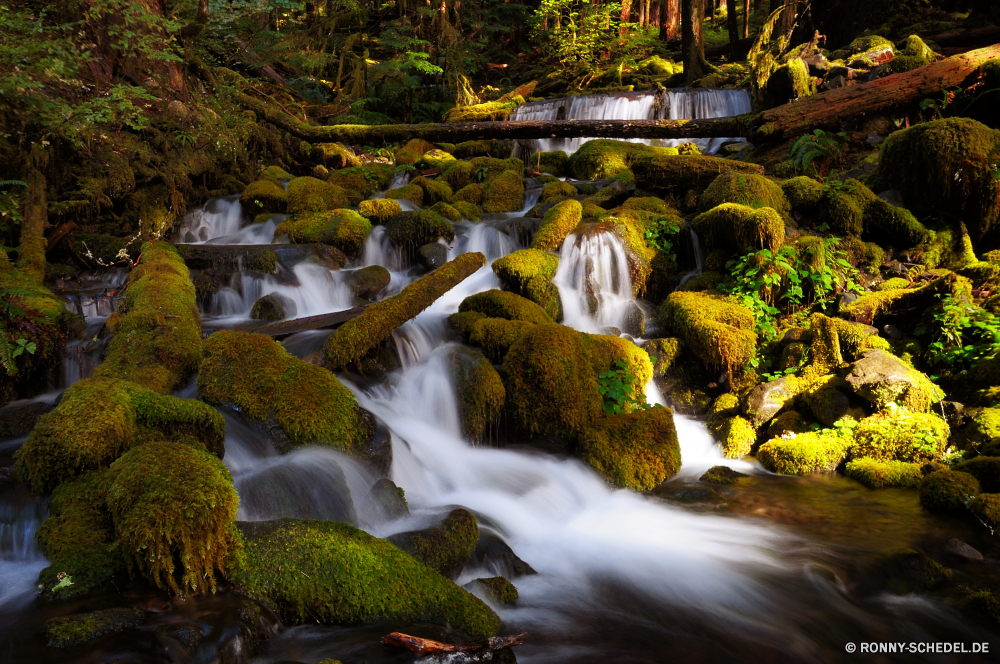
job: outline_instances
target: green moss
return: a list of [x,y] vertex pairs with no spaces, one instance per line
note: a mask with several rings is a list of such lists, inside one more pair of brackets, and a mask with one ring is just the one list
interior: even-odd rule
[[816,471],[827,471],[835,469],[844,459],[849,443],[849,439],[840,437],[836,434],[816,433],[800,433],[774,438],[762,445],[756,457],[764,467],[775,472],[785,474],[805,474]]
[[452,201],[453,192],[447,183],[437,180],[432,180],[421,176],[413,179],[408,186],[417,186],[423,191],[422,200],[422,204],[427,205],[432,205],[442,201],[446,203]]
[[925,285],[903,289],[882,290],[864,294],[852,303],[841,307],[840,315],[856,322],[871,324],[876,317],[892,312],[928,308],[938,303],[938,294],[951,293],[953,297],[966,299],[970,297],[972,288],[969,280],[954,273],[946,272]]
[[571,199],[558,203],[546,212],[532,241],[531,248],[543,251],[556,251],[565,239],[579,224],[582,218],[583,208],[579,202]]
[[254,215],[265,213],[284,213],[287,205],[287,194],[284,188],[272,180],[259,180],[252,183],[245,188],[240,197],[240,203],[247,214]]
[[[995,530],[1000,528],[1000,494],[994,493],[982,493],[971,500],[968,506],[971,512],[990,528]],[[1000,611],[997,616],[1000,617]]]
[[448,152],[440,149],[434,149],[426,151],[421,158],[423,163],[432,168],[438,168],[442,169],[449,164],[456,161],[455,157]]
[[116,633],[135,628],[145,621],[145,613],[142,609],[124,608],[112,608],[94,612],[54,618],[47,621],[45,629],[48,646],[61,648],[83,644],[106,634]]
[[205,341],[206,358],[202,364],[198,379],[199,395],[211,403],[234,407],[254,421],[265,422],[273,418],[281,427],[292,444],[323,444],[348,452],[355,451],[370,438],[372,433],[352,393],[328,371],[300,360],[289,353],[277,342],[264,335],[219,330]]
[[749,454],[757,438],[757,432],[751,423],[740,415],[726,419],[719,429],[719,437],[724,455],[728,458],[740,458]]
[[265,525],[260,535],[247,537],[244,553],[244,565],[231,576],[243,593],[261,601],[287,623],[352,623],[405,621],[450,623],[475,638],[494,635],[500,629],[500,619],[481,601],[387,542],[346,524],[334,522],[286,520]]
[[385,164],[369,164],[362,166],[356,166],[335,171],[327,176],[327,183],[343,188],[353,198],[366,198],[377,192],[388,188],[394,178],[394,171],[391,165]]
[[995,438],[1000,438],[1000,408],[983,408],[974,414],[971,421],[966,429],[966,438],[975,445],[980,446],[988,443]]
[[553,322],[552,318],[538,305],[533,302],[514,293],[497,290],[490,290],[469,296],[459,305],[459,312],[472,311],[477,311],[491,318],[501,318],[509,320],[518,320],[538,324],[545,324]]
[[750,249],[768,249],[773,252],[780,248],[784,240],[784,222],[779,213],[769,207],[757,209],[734,203],[723,203],[707,212],[698,215],[693,222],[693,228],[705,244],[706,249],[710,251],[724,247],[742,253]]
[[562,317],[562,307],[560,295],[552,280],[558,267],[558,257],[549,253],[535,249],[527,249],[513,252],[493,262],[491,268],[507,289],[539,305],[552,320],[559,321]]
[[350,258],[360,254],[372,227],[370,221],[353,210],[347,209],[300,214],[286,219],[275,229],[275,235],[287,234],[292,243],[320,243],[334,246]]
[[538,152],[530,158],[530,166],[543,173],[547,173],[561,177],[569,174],[569,156],[563,151]]
[[520,105],[524,103],[524,99],[519,96],[509,101],[491,101],[473,105],[454,107],[447,112],[444,118],[445,122],[472,122],[495,121],[507,121],[511,113]]
[[590,180],[609,178],[629,169],[632,162],[638,155],[679,155],[676,148],[651,147],[644,144],[606,139],[596,139],[585,143],[569,157],[569,170],[577,179]]
[[483,200],[483,188],[478,184],[473,183],[464,186],[455,193],[453,197],[453,202],[464,202],[478,206],[482,204]]
[[464,340],[468,342],[473,325],[478,321],[487,318],[485,315],[474,311],[469,311],[465,312],[451,314],[448,319],[449,325],[461,334]]
[[462,160],[448,162],[442,169],[440,178],[449,185],[453,191],[457,191],[469,185],[476,178],[476,171],[471,162]]
[[707,367],[725,368],[731,372],[748,364],[755,351],[757,340],[753,315],[748,309],[717,296],[696,292],[678,291],[670,295],[661,306],[658,313],[660,322],[666,332],[679,337]]
[[791,208],[780,185],[761,175],[733,173],[721,173],[702,194],[699,203],[699,212],[705,212],[725,203],[733,203],[752,208],[770,208],[785,216],[789,214]]
[[[502,363],[509,350],[522,336],[535,327],[534,323],[524,321],[495,318],[488,318],[478,312],[469,311],[451,315],[453,325],[467,325],[468,331],[466,335],[468,342],[481,347],[486,357],[494,364]],[[461,319],[457,317],[476,315],[475,319]]]
[[899,461],[915,463],[925,463],[940,457],[946,448],[950,432],[947,423],[936,415],[928,413],[910,412],[901,408],[892,408],[862,419],[855,430],[855,442],[851,454],[856,457],[866,457],[880,462]]
[[350,362],[359,360],[391,335],[398,326],[417,315],[450,289],[485,265],[485,257],[480,253],[465,253],[404,288],[400,293],[369,307],[364,313],[341,326],[328,338],[323,347],[324,365],[331,368],[343,367]]
[[578,194],[577,189],[572,185],[566,182],[560,181],[545,184],[542,188],[542,201],[560,200],[567,197],[571,197]]
[[436,149],[434,145],[422,139],[412,139],[395,153],[395,166],[416,164],[423,155],[427,152]]
[[187,445],[164,442],[151,442],[129,451],[110,467],[107,499],[119,544],[130,566],[159,587],[178,593],[215,591],[215,572],[225,573],[228,556],[238,551],[239,541],[234,528],[238,501],[229,472],[217,457]]
[[370,299],[382,292],[391,283],[391,275],[387,269],[380,265],[371,265],[354,271],[350,276],[349,285],[353,293],[360,297]]
[[469,588],[478,587],[488,599],[494,603],[511,606],[517,602],[519,595],[517,588],[503,576],[495,576],[497,577],[480,578],[476,579],[463,587]]
[[433,210],[427,209],[418,211],[404,211],[394,216],[386,225],[387,234],[392,242],[397,246],[411,252],[424,245],[435,241],[439,238],[443,238],[450,243],[454,238],[454,226],[447,220]]
[[521,210],[524,205],[524,184],[522,176],[515,172],[507,170],[488,178],[482,186],[483,198],[481,206],[484,212],[491,213],[512,212]]
[[968,473],[977,479],[983,491],[990,494],[1000,492],[1000,457],[988,456],[979,456],[970,460],[954,465],[952,469],[958,471]]
[[454,201],[451,205],[461,216],[470,221],[477,222],[481,220],[482,216],[482,210],[478,205],[465,201]]
[[822,184],[807,176],[800,176],[783,181],[781,188],[792,209],[801,213],[810,213],[824,198],[825,190]]
[[126,451],[140,443],[150,429],[166,435],[182,435],[194,437],[208,449],[221,456],[223,452],[224,422],[215,410],[200,402],[160,394],[129,382],[103,378],[92,378],[79,381],[66,391],[55,410],[42,416],[16,456],[19,477],[30,484],[36,493],[48,493],[57,486],[87,470],[106,468]]
[[[872,176],[873,186],[879,189],[898,189],[914,207],[954,217],[964,221],[974,242],[979,242],[994,225],[1000,213],[1000,182],[991,174],[1000,142],[1000,132],[969,118],[949,118],[920,124],[890,135],[880,149],[878,167]],[[935,159],[925,159],[928,154],[933,154]]]
[[482,156],[492,156],[496,157],[505,153],[509,154],[511,149],[511,142],[504,140],[478,140],[476,141],[468,141],[457,144],[453,151],[454,156],[460,159],[467,159]]
[[442,201],[432,205],[431,209],[443,217],[454,223],[461,221],[462,215],[456,208]]
[[348,167],[356,167],[361,165],[361,161],[349,150],[344,146],[338,143],[320,143],[312,146],[309,155],[312,160],[319,161],[333,169],[342,169]]
[[201,328],[194,287],[189,277],[189,270],[174,248],[161,240],[144,248],[141,262],[130,274],[127,281],[123,305],[119,305],[119,312],[109,317],[105,326],[116,334],[109,344],[106,358],[94,372],[94,377],[122,378],[165,394],[176,389],[196,370],[201,354]]
[[343,188],[316,178],[308,177],[298,177],[288,182],[287,195],[287,214],[292,215],[309,212],[318,212],[346,208],[350,206],[349,196]]
[[890,487],[917,488],[923,479],[919,464],[897,461],[882,461],[867,457],[863,457],[847,462],[845,472],[847,476],[871,488],[886,488]]
[[847,47],[837,50],[831,55],[831,59],[835,60],[840,59],[847,60],[851,60],[860,54],[870,53],[887,50],[894,53],[895,49],[894,44],[889,40],[878,35],[868,35],[856,38]]
[[359,213],[373,224],[385,224],[394,216],[402,211],[400,205],[397,201],[390,198],[382,198],[384,199],[365,200],[360,202],[359,209]]
[[729,467],[720,465],[718,466],[713,466],[700,477],[699,481],[708,483],[728,485],[733,484],[737,484],[740,479],[748,476],[747,474],[736,471]]
[[685,155],[674,156],[663,154],[643,152],[632,159],[631,168],[635,176],[637,185],[645,189],[665,190],[675,192],[682,196],[690,189],[701,190],[709,186],[721,173],[728,172],[763,175],[764,169],[760,165],[707,156]]
[[681,455],[672,412],[668,408],[657,407],[626,414],[603,416],[581,433],[578,444],[582,459],[599,471],[615,485],[640,491],[649,490],[678,473],[681,463]]
[[959,511],[964,509],[968,500],[980,492],[979,484],[975,477],[967,473],[950,470],[937,470],[924,477],[920,484],[920,504],[929,511]]
[[388,538],[391,542],[420,562],[444,576],[452,578],[459,574],[464,564],[471,557],[479,537],[479,529],[474,515],[466,509],[455,509],[450,512],[439,525],[422,530],[399,533]]
[[268,166],[262,170],[259,176],[259,180],[269,180],[276,183],[280,180],[290,180],[295,177],[280,167],[272,165],[273,166]]
[[489,426],[498,422],[505,399],[505,390],[501,378],[491,363],[481,353],[458,346],[452,353],[451,360],[463,433],[467,440],[481,441]]
[[645,197],[633,197],[626,200],[621,206],[622,209],[629,210],[638,210],[661,215],[677,215],[676,211],[661,199],[656,197],[649,196]]

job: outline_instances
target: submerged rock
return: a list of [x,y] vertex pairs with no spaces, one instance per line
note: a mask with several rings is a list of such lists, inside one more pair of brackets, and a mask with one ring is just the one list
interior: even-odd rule
[[120,632],[138,627],[145,619],[145,613],[142,609],[120,608],[112,608],[98,611],[51,619],[46,624],[47,645],[51,647],[63,648],[82,644],[107,634]]
[[481,353],[462,346],[456,346],[449,357],[453,381],[458,398],[459,413],[462,425],[462,432],[466,439],[475,442],[482,440],[488,428],[499,420],[506,396],[504,385],[499,375],[491,363]]
[[448,248],[438,242],[431,242],[418,248],[416,252],[416,257],[419,264],[427,270],[432,271],[445,264],[448,260]]
[[385,267],[378,265],[373,265],[356,270],[350,277],[349,286],[354,294],[359,297],[370,300],[382,293],[391,281],[391,275]]
[[727,466],[713,466],[700,477],[699,481],[716,484],[735,484],[741,479],[750,476],[733,469]]
[[288,297],[280,293],[271,293],[260,298],[255,302],[251,310],[250,318],[254,320],[273,321],[283,320],[289,318],[294,318],[297,312],[295,302]]

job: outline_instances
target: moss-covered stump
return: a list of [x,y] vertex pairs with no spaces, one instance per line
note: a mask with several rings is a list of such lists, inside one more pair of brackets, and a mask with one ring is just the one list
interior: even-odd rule
[[465,563],[470,559],[479,538],[479,529],[474,515],[466,509],[454,509],[438,525],[418,531],[409,531],[390,536],[388,540],[428,567],[449,578],[454,578],[460,573]]
[[129,451],[110,467],[107,500],[118,541],[129,566],[159,587],[178,593],[215,591],[217,572],[225,574],[231,554],[238,553],[239,537],[234,526],[238,504],[238,499],[229,471],[217,457],[188,445],[165,442],[151,442]]
[[919,464],[902,461],[883,461],[867,457],[852,459],[846,464],[845,475],[871,488],[886,488],[890,487],[917,488],[923,479]]
[[272,180],[259,180],[252,183],[245,188],[240,197],[241,206],[247,215],[251,217],[264,213],[284,213],[287,207],[288,198],[287,193],[283,186]]
[[565,239],[579,224],[583,215],[583,206],[576,200],[566,200],[557,204],[547,211],[543,217],[542,221],[532,240],[531,248],[545,252],[550,251],[557,251]]
[[216,410],[201,402],[160,394],[129,382],[103,378],[92,378],[78,381],[65,392],[57,408],[40,418],[35,428],[16,455],[18,476],[29,484],[35,493],[48,493],[57,486],[87,470],[105,468],[132,447],[152,438],[184,436],[221,457],[224,452],[224,421]]
[[654,407],[626,414],[603,416],[592,425],[581,432],[578,443],[581,458],[600,472],[617,486],[640,491],[650,490],[678,473],[681,465],[681,454],[671,409]]
[[318,444],[326,445],[348,452],[355,452],[370,439],[373,432],[368,418],[360,408],[352,393],[330,372],[298,359],[268,336],[234,331],[218,331],[205,341],[205,358],[198,376],[198,386],[201,397],[211,403],[235,408],[257,422],[266,423],[272,420],[279,425],[291,445]]
[[479,352],[457,345],[452,351],[450,358],[455,388],[458,399],[459,413],[463,434],[469,441],[481,441],[488,428],[499,420],[505,399],[505,390],[502,380],[490,361]]
[[929,511],[959,511],[965,509],[966,503],[980,492],[980,486],[975,477],[967,473],[950,470],[937,470],[925,476],[920,484],[920,504]]
[[296,215],[301,213],[314,212],[348,208],[350,204],[348,193],[341,187],[313,177],[298,177],[289,182],[287,190],[287,205],[286,210],[289,215]]
[[988,493],[1000,493],[1000,457],[992,456],[979,456],[967,461],[962,462],[953,466],[953,470],[967,473],[975,477],[979,483],[982,491]]
[[685,343],[705,365],[732,371],[747,365],[755,350],[757,341],[754,316],[748,309],[717,296],[704,293],[678,291],[670,295],[661,306],[658,315],[665,332],[681,338]]
[[365,200],[359,204],[359,213],[373,224],[386,224],[388,221],[402,210],[398,201],[388,198],[383,199]]
[[702,190],[709,186],[720,174],[729,172],[746,174],[763,175],[764,169],[759,165],[706,156],[683,155],[675,156],[644,153],[636,156],[632,161],[631,168],[635,176],[637,185],[643,188],[678,192],[682,195],[690,189]]
[[82,644],[107,634],[116,633],[135,628],[145,621],[145,613],[142,609],[126,608],[112,608],[93,612],[49,619],[46,623],[45,630],[48,646],[62,648]]
[[331,369],[345,366],[351,362],[359,360],[389,337],[395,329],[424,310],[446,292],[485,265],[485,256],[480,253],[465,253],[406,287],[398,294],[388,298],[368,308],[359,316],[341,326],[328,338],[323,347],[323,364]]
[[370,221],[359,213],[349,209],[339,209],[327,211],[306,213],[287,218],[275,229],[275,235],[288,234],[290,242],[299,244],[320,243],[333,246],[352,258],[360,254],[372,227]]
[[173,247],[163,241],[156,241],[144,249],[141,261],[128,277],[123,304],[119,306],[119,312],[109,317],[106,325],[115,335],[109,344],[106,358],[94,372],[95,377],[124,379],[162,393],[170,393],[196,371],[201,355],[201,322],[197,307],[195,289],[184,261]]
[[[521,337],[536,326],[536,324],[524,321],[487,317],[479,312],[470,311],[453,314],[449,319],[453,326],[463,332],[463,336],[470,343],[481,347],[484,355],[494,364],[502,363],[510,349]],[[471,321],[472,316],[477,318]]]
[[49,501],[50,517],[41,525],[36,534],[36,541],[51,564],[39,574],[40,596],[46,600],[63,599],[87,593],[100,586],[125,569],[125,561],[115,539],[114,527],[107,509],[106,500],[108,481],[108,469],[84,472],[72,481],[65,482],[56,488]]
[[911,412],[902,408],[890,408],[861,420],[855,430],[855,441],[851,451],[853,457],[864,457],[883,462],[899,461],[914,463],[925,463],[939,458],[947,446],[950,433],[948,424],[934,413]]
[[247,595],[259,600],[277,613],[285,623],[319,622],[340,624],[404,621],[450,623],[475,638],[492,636],[500,629],[500,619],[480,600],[386,541],[374,537],[347,524],[323,521],[285,520],[259,524],[248,524],[242,567],[231,574],[232,581]]
[[525,190],[523,178],[520,174],[513,171],[506,170],[488,178],[482,186],[483,197],[481,207],[485,213],[496,213],[513,212],[521,210],[524,205],[524,194]]
[[468,296],[459,306],[459,312],[475,311],[483,314],[488,317],[523,321],[538,324],[545,324],[553,322],[552,318],[538,305],[531,301],[514,293],[495,289]]
[[354,294],[360,298],[370,299],[374,298],[387,288],[391,281],[391,275],[387,269],[380,265],[372,265],[355,271],[351,274],[348,284]]
[[562,317],[562,304],[558,289],[552,282],[558,267],[558,257],[549,253],[535,249],[526,249],[513,252],[494,261],[491,267],[506,289],[538,304],[552,320],[559,321]]
[[770,208],[787,217],[792,208],[781,186],[761,175],[728,172],[717,176],[699,198],[698,212],[706,212],[725,203],[733,203],[752,208]]
[[880,149],[878,166],[871,179],[876,190],[897,189],[902,192],[906,201],[916,208],[954,217],[965,222],[974,241],[978,242],[993,229],[1000,213],[1000,183],[992,173],[1000,148],[1000,132],[969,118],[950,118],[919,124],[905,130],[892,133]]
[[757,458],[764,467],[775,472],[785,474],[805,474],[817,471],[832,471],[842,462],[846,455],[850,441],[835,434],[821,433],[800,433],[775,438],[763,444],[757,454]]
[[454,227],[450,222],[436,212],[430,209],[417,211],[404,211],[397,214],[386,224],[386,230],[391,241],[397,246],[412,252],[419,247],[442,238],[449,242],[453,241],[455,232]]
[[693,223],[693,228],[704,242],[707,252],[722,248],[741,253],[751,249],[767,249],[775,253],[784,243],[784,223],[779,213],[767,206],[757,209],[734,203],[723,203],[696,217]]

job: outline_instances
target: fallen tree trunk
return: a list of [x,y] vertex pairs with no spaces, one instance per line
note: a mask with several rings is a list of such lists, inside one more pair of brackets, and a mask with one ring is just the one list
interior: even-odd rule
[[241,103],[268,121],[307,141],[373,145],[380,145],[420,138],[434,143],[506,138],[517,140],[560,137],[679,139],[743,136],[757,142],[779,141],[819,128],[832,126],[853,118],[907,104],[936,95],[944,89],[960,85],[986,61],[1000,57],[1000,45],[994,45],[932,63],[912,71],[821,93],[765,111],[727,118],[696,120],[573,120],[506,122],[485,122],[371,126],[363,125],[315,126],[298,121],[265,102],[246,95],[239,96]]
[[413,652],[420,656],[447,653],[472,653],[486,650],[490,651],[522,644],[527,636],[526,632],[515,635],[499,637],[490,637],[486,639],[462,644],[449,644],[396,632],[394,632],[382,638],[382,644],[404,648]]

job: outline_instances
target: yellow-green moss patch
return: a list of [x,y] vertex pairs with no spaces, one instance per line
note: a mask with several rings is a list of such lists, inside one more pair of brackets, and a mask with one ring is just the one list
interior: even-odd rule
[[773,252],[780,248],[784,241],[784,223],[779,213],[769,207],[756,209],[735,203],[723,203],[695,218],[692,226],[705,243],[706,250],[711,251],[718,248],[727,248],[740,253],[750,249],[768,249]]
[[545,213],[541,223],[532,240],[531,248],[543,251],[556,251],[565,239],[579,224],[582,218],[583,210],[582,205],[576,200],[566,200],[557,204]]
[[681,463],[680,450],[671,409],[656,407],[625,414],[604,416],[580,434],[579,445],[582,459],[599,471],[615,485],[639,491],[649,490],[678,473]]
[[275,230],[275,236],[287,233],[291,243],[319,243],[331,245],[342,251],[349,257],[357,256],[362,250],[372,227],[370,221],[350,208],[329,211],[306,213],[285,219]]
[[883,461],[866,457],[850,460],[846,465],[845,472],[847,476],[871,488],[886,488],[890,487],[917,488],[923,479],[919,464],[897,461]]
[[359,204],[359,213],[373,224],[385,224],[394,216],[402,211],[399,203],[395,200],[388,198],[383,199],[365,200]]

